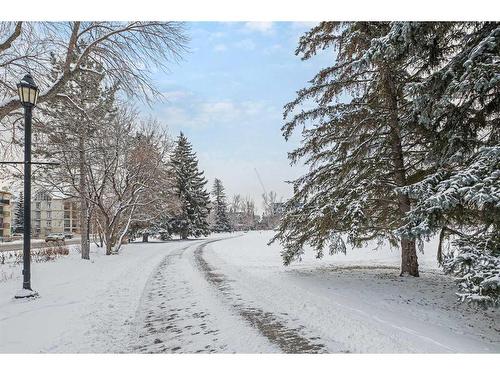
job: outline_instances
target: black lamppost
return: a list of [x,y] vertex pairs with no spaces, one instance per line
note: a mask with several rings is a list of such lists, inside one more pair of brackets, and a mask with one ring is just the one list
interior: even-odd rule
[[38,97],[39,90],[30,74],[26,74],[17,87],[20,100],[24,108],[25,122],[24,164],[24,224],[23,247],[23,289],[15,295],[15,298],[20,298],[34,297],[39,294],[31,289],[31,273],[30,269],[31,261],[30,247],[31,235],[31,139],[32,109],[36,104]]

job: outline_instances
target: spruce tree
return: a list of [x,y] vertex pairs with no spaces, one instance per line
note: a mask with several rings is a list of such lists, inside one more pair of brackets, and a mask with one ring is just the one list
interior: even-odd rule
[[179,213],[171,221],[171,230],[179,234],[181,238],[206,236],[210,233],[208,220],[210,200],[209,195],[205,188],[207,182],[203,175],[203,172],[198,170],[198,161],[196,155],[192,150],[192,146],[181,132],[177,140],[176,146],[172,158],[172,164],[175,181],[174,181],[176,196],[179,202]]
[[231,232],[231,225],[229,221],[227,203],[223,185],[221,180],[216,178],[214,182],[212,193],[214,199],[212,207],[214,215],[214,221],[212,229],[215,232]]
[[[438,23],[412,22],[408,23],[393,23],[386,42],[391,48],[401,51],[414,70],[422,73],[406,88],[411,104],[406,110],[403,120],[417,129],[415,141],[425,146],[425,157],[429,167],[420,180],[403,189],[415,203],[401,232],[416,238],[426,238],[439,234],[438,260],[443,263],[445,271],[457,275],[461,300],[493,304],[500,304],[500,93],[500,22],[468,22]],[[451,240],[451,252],[442,255],[443,242],[447,239]]]
[[21,192],[15,209],[14,215],[15,223],[15,227],[13,232],[16,233],[22,232],[22,231],[24,227],[24,201],[23,192]]
[[401,275],[419,276],[415,239],[408,235],[397,233],[398,229],[406,223],[406,215],[412,208],[412,203],[407,193],[399,189],[408,185],[419,174],[424,163],[420,158],[419,145],[414,143],[414,129],[401,121],[401,112],[408,104],[404,89],[412,79],[408,69],[401,62],[397,51],[387,48],[386,39],[392,24],[381,22],[323,22],[306,33],[300,40],[296,54],[301,54],[303,60],[311,59],[318,51],[332,48],[336,54],[335,64],[320,71],[310,82],[309,86],[299,91],[296,99],[285,106],[284,117],[287,121],[281,130],[287,141],[296,128],[302,129],[302,145],[289,155],[293,164],[303,160],[309,167],[308,172],[294,182],[294,196],[287,202],[286,213],[280,224],[278,232],[272,241],[279,240],[284,248],[282,255],[285,264],[301,258],[305,244],[309,244],[320,258],[326,248],[331,253],[346,251],[345,238],[351,246],[361,246],[369,240],[386,240],[401,248]]

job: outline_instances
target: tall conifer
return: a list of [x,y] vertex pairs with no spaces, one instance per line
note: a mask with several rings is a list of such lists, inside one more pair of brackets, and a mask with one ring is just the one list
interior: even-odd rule
[[227,232],[231,231],[231,226],[228,215],[228,210],[227,205],[226,198],[223,185],[221,180],[216,178],[213,185],[212,194],[214,199],[212,208],[214,215],[213,232]]
[[309,167],[308,172],[294,182],[294,195],[287,205],[287,211],[273,240],[280,240],[284,247],[283,260],[286,265],[300,257],[306,244],[311,245],[320,258],[326,248],[331,253],[345,251],[344,239],[353,246],[360,246],[368,240],[388,240],[402,249],[401,274],[419,276],[415,239],[396,232],[405,222],[412,203],[407,193],[397,189],[407,186],[422,165],[418,148],[413,142],[413,129],[401,121],[401,110],[408,105],[404,90],[406,83],[412,79],[406,67],[400,63],[397,51],[386,49],[385,37],[391,28],[391,23],[377,22],[323,22],[303,35],[296,51],[306,61],[322,50],[333,49],[335,56],[335,64],[322,70],[310,81],[310,85],[297,93],[297,98],[286,106],[284,116],[287,122],[281,130],[287,140],[296,129],[302,129],[303,144],[289,155],[293,164],[303,160]]
[[210,200],[209,195],[205,188],[207,181],[198,167],[198,161],[196,155],[192,150],[192,146],[181,131],[172,158],[173,172],[175,176],[175,185],[176,195],[179,201],[179,214],[174,217],[171,221],[172,231],[178,233],[183,240],[189,237],[198,237],[208,235],[210,233],[208,220]]

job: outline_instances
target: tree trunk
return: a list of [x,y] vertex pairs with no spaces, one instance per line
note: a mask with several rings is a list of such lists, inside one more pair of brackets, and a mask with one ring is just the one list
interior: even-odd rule
[[143,233],[142,238],[142,242],[148,242],[149,233]]
[[183,241],[184,240],[188,238],[188,231],[183,229],[183,230],[180,231],[180,237]]
[[[382,71],[384,78],[384,90],[385,98],[389,112],[390,139],[391,145],[391,154],[394,170],[394,179],[398,187],[402,187],[407,185],[406,176],[406,169],[403,152],[398,114],[398,102],[397,93],[393,79],[396,76],[385,66]],[[401,276],[405,275],[409,275],[417,277],[419,276],[415,239],[401,238]],[[403,220],[406,215],[411,209],[411,202],[407,194],[398,193],[398,208]]]
[[87,215],[87,238],[90,245],[91,239],[91,225],[92,217],[91,219],[92,213],[92,211],[88,210]]
[[88,211],[86,201],[84,197],[80,197],[80,222],[81,244],[81,251],[82,259],[90,259],[90,243],[88,233],[89,235],[88,227],[88,223],[87,219]]
[[106,255],[112,255],[112,246],[111,242],[106,242]]
[[401,276],[405,276],[408,275],[412,276],[419,277],[418,263],[415,240],[412,240],[404,238],[401,241],[402,254],[401,271]]
[[86,197],[85,170],[86,161],[85,158],[84,140],[83,136],[80,136],[79,143],[79,171],[80,209],[80,223],[81,245],[81,253],[82,259],[90,259],[90,252],[89,229],[89,219],[87,202]]
[[100,248],[102,248],[104,244],[104,242],[103,235],[101,230],[99,230],[98,233],[99,240],[100,244]]
[[107,255],[111,255],[112,253],[113,245],[111,235],[108,233],[106,233],[105,236],[106,254]]
[[106,219],[106,224],[104,236],[105,240],[106,250],[106,255],[111,255],[113,252],[113,244],[114,246],[113,239],[112,230],[109,225],[108,221]]

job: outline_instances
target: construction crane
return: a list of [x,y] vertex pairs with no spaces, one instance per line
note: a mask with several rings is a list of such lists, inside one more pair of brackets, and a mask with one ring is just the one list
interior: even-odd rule
[[258,172],[256,168],[254,168],[254,170],[256,174],[262,188],[265,196],[267,197],[267,192],[264,185]]
[[270,195],[268,195],[265,187],[259,174],[257,169],[255,167],[254,170],[256,174],[261,186],[263,190],[264,210],[268,210],[272,214],[274,210],[274,208],[272,200],[272,194],[273,192],[271,191]]

